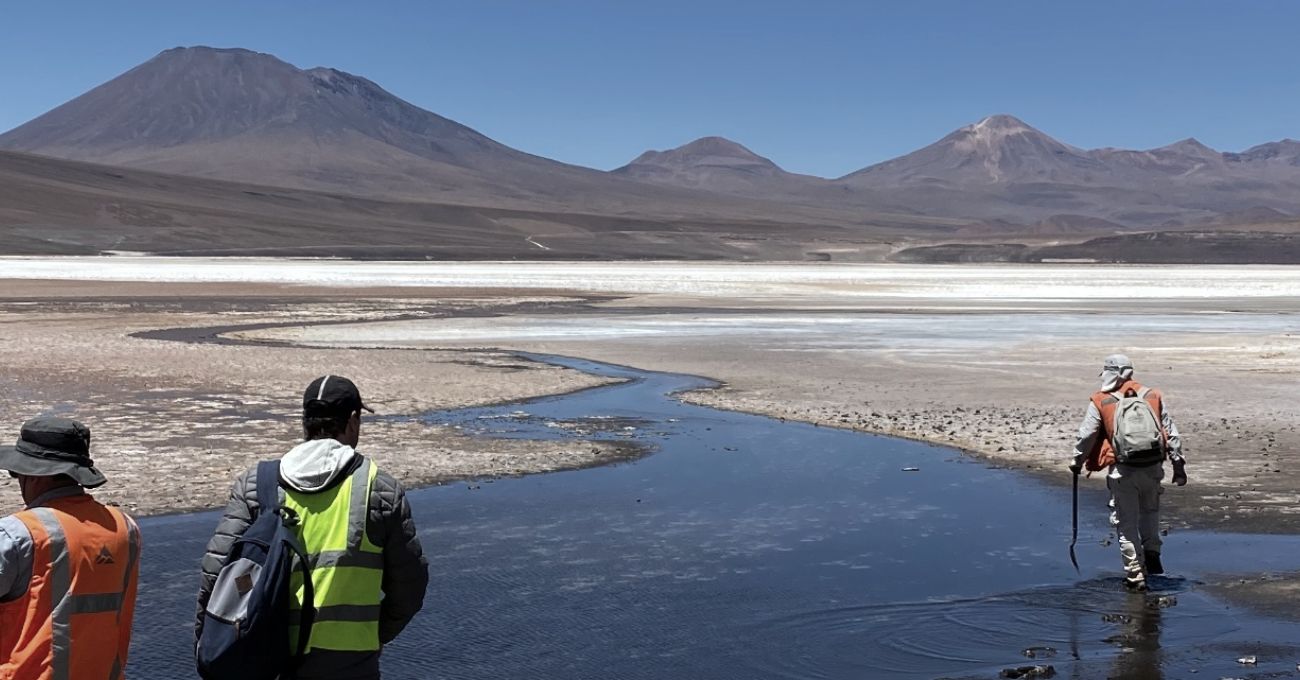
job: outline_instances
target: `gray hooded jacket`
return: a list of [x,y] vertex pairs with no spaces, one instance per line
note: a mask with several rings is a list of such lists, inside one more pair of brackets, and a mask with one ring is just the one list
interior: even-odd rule
[[[403,489],[395,479],[381,470],[376,474],[368,502],[367,537],[383,550],[384,570],[382,581],[383,596],[379,625],[380,643],[385,644],[393,640],[421,608],[428,582],[427,566]],[[346,480],[362,463],[362,456],[349,447],[331,439],[303,442],[281,458],[281,485],[305,493],[324,491]],[[197,638],[202,629],[204,611],[219,572],[226,562],[233,542],[249,527],[257,513],[256,466],[235,480],[228,504],[203,557],[195,630]],[[310,653],[298,673],[302,680],[379,679],[379,652],[342,652],[318,650]]]

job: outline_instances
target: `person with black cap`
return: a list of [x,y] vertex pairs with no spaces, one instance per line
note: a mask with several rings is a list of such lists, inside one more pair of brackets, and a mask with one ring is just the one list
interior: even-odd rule
[[[1170,460],[1173,470],[1172,482],[1181,487],[1187,483],[1181,437],[1160,391],[1145,386],[1133,379],[1133,362],[1124,354],[1114,354],[1104,358],[1100,389],[1092,395],[1085,417],[1078,431],[1070,470],[1076,477],[1086,468],[1089,472],[1107,470],[1107,483],[1111,496],[1111,523],[1116,527],[1125,574],[1125,586],[1134,591],[1147,591],[1147,576],[1165,573],[1161,558],[1162,540],[1159,529],[1160,496],[1163,492],[1164,460]],[[1138,555],[1139,545],[1142,551],[1141,560]]]
[[0,658],[0,678],[117,678],[126,666],[137,588],[141,544],[137,524],[120,509],[102,504],[84,491],[107,482],[90,457],[90,431],[84,424],[64,417],[33,418],[23,425],[16,446],[0,446],[0,467],[17,479],[26,508],[0,520]]
[[[311,382],[303,395],[303,441],[279,459],[280,503],[299,517],[297,529],[310,563],[315,616],[308,635],[307,652],[295,675],[300,680],[378,680],[381,647],[395,638],[421,608],[428,581],[427,566],[402,486],[356,450],[360,439],[362,411],[373,412],[363,401],[355,384],[347,378],[328,374]],[[195,637],[201,634],[205,610],[219,572],[225,564],[233,541],[249,527],[259,510],[255,465],[236,480],[226,509],[203,559]]]

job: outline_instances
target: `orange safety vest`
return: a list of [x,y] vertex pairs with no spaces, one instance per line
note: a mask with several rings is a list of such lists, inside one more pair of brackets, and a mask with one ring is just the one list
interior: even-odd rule
[[[1109,468],[1115,461],[1112,439],[1115,431],[1115,418],[1119,399],[1113,395],[1117,394],[1140,393],[1144,386],[1133,380],[1129,380],[1110,392],[1098,391],[1091,396],[1092,404],[1100,411],[1103,427],[1103,436],[1098,438],[1085,460],[1085,469],[1092,471],[1100,471]],[[1162,436],[1167,443],[1168,433],[1164,431],[1162,400],[1160,392],[1152,387],[1145,398],[1160,424]]]
[[51,500],[47,506],[25,510],[14,515],[28,528],[34,543],[32,576],[26,593],[12,602],[0,603],[0,680],[117,680],[123,677],[137,590],[140,544],[138,527],[127,515],[84,494]]

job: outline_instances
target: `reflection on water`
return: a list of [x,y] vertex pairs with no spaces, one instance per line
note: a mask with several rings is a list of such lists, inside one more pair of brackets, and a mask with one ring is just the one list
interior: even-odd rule
[[[684,405],[663,395],[708,381],[571,360],[551,360],[633,382],[530,403],[431,414],[428,420],[504,436],[566,438],[601,421],[620,425],[584,436],[634,437],[659,451],[635,464],[417,491],[410,494],[433,576],[425,613],[385,653],[386,678],[755,678],[996,677],[1002,668],[1041,663],[1054,665],[1059,677],[1185,677],[1192,672],[1230,674],[1237,658],[1259,640],[1274,641],[1279,655],[1262,659],[1258,671],[1292,670],[1300,627],[1252,617],[1199,594],[1194,580],[1164,579],[1154,595],[1128,596],[1120,586],[1118,553],[1100,544],[1107,533],[1100,495],[1089,495],[1079,554],[1085,580],[1076,578],[1066,551],[1069,525],[1067,492],[973,463],[943,448]],[[187,677],[196,560],[216,518],[210,514],[146,521],[149,545],[131,669],[134,677]],[[1285,537],[1238,537],[1183,533],[1169,536],[1167,566],[1193,579],[1198,569],[1265,568],[1300,557],[1299,541]],[[1034,646],[1058,650],[1052,659],[1027,659],[1023,652]],[[1177,598],[1175,606],[1159,608],[1160,596]],[[1258,557],[1245,566],[1232,554]]]
[[1119,632],[1106,640],[1120,648],[1115,660],[1113,677],[1160,680],[1164,677],[1161,660],[1161,646],[1160,642],[1164,604],[1170,600],[1149,597],[1131,596],[1126,599]]

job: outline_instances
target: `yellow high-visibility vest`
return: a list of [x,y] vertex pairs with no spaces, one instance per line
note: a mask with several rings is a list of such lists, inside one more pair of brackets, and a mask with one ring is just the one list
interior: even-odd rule
[[[315,613],[307,649],[347,651],[374,651],[380,649],[379,626],[383,568],[382,548],[373,545],[367,535],[368,502],[377,467],[366,458],[348,479],[323,492],[307,493],[286,489],[284,505],[299,515],[298,531],[310,565]],[[295,611],[301,611],[304,594],[301,572],[295,570],[292,583]],[[291,628],[291,648],[297,650],[298,634],[296,625]]]

